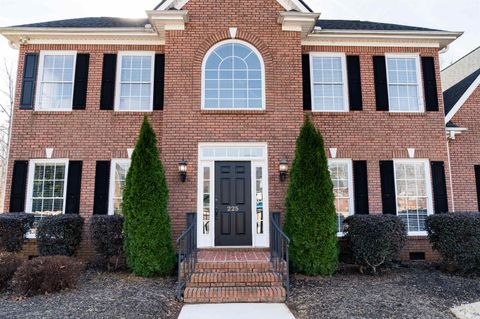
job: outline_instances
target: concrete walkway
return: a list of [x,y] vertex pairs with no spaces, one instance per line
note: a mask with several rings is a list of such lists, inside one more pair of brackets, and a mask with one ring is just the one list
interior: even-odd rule
[[452,308],[451,310],[452,312],[457,318],[462,319],[480,319],[480,302],[469,304],[468,304]]
[[178,319],[258,319],[296,319],[285,304],[272,304],[258,303],[254,304],[244,303],[238,303],[236,304],[205,304],[185,305],[182,309]]

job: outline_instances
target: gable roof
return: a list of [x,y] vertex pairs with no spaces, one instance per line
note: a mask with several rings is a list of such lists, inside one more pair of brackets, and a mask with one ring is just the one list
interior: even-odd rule
[[443,30],[438,30],[420,27],[403,25],[395,24],[383,23],[367,21],[353,20],[327,20],[319,19],[315,25],[323,30],[357,30],[380,31],[441,31]]
[[50,21],[28,24],[18,25],[12,27],[16,28],[144,28],[146,24],[150,23],[147,18],[139,19],[132,19],[113,17],[87,17],[83,18],[69,19]]
[[[131,19],[115,17],[86,17],[84,18],[79,18],[59,20],[19,25],[13,26],[15,28],[144,28],[145,25],[150,23],[148,18],[138,19]],[[381,23],[368,21],[348,20],[331,20],[319,19],[315,25],[323,30],[362,30],[395,31],[440,31],[420,27]]]
[[[306,4],[305,0],[276,0],[287,10],[293,10],[301,12],[313,12],[313,10]],[[160,10],[179,9],[185,5],[189,0],[162,0],[153,10]],[[289,5],[285,5],[286,2]]]
[[455,114],[480,84],[480,68],[468,76],[447,90],[443,93],[444,101],[444,105],[447,123],[452,119]]

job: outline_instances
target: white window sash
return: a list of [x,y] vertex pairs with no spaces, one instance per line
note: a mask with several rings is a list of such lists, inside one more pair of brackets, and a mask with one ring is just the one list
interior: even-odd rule
[[[328,163],[330,168],[330,164],[342,164],[346,165],[347,169],[348,186],[349,198],[349,216],[351,216],[355,214],[354,200],[354,193],[353,172],[353,164],[351,159],[328,159]],[[337,232],[337,236],[339,237],[343,237],[345,233],[341,232]]]
[[[114,215],[115,211],[114,210],[115,191],[116,183],[115,177],[116,179],[116,165],[118,164],[123,165],[121,164],[127,165],[131,164],[131,160],[129,159],[112,159],[111,162],[110,167],[110,171],[109,192],[109,200],[108,211],[108,215]],[[122,197],[122,202],[123,200],[123,195]],[[127,173],[128,175],[128,170]]]
[[[392,54],[386,53],[385,57],[387,81],[387,85],[389,104],[391,103],[391,99],[392,95],[390,85],[399,86],[404,86],[417,87],[418,110],[389,110],[389,112],[396,113],[421,113],[425,112],[424,91],[423,93],[422,75],[420,58],[419,54],[408,54],[410,53],[402,54],[398,53]],[[388,66],[388,59],[415,59],[416,75],[416,83],[393,83],[390,78]]]
[[[114,107],[115,112],[153,112],[153,108],[154,86],[155,58],[155,52],[147,51],[123,51],[118,53],[116,72],[115,96]],[[121,85],[123,84],[150,84],[151,86],[150,95],[149,108],[144,110],[131,110],[133,109],[121,110],[120,107]],[[140,56],[144,57],[147,56],[151,58],[150,82],[139,81],[137,82],[129,82],[121,81],[122,67],[122,59],[127,56]]]
[[[424,168],[425,178],[426,195],[427,209],[427,217],[433,214],[433,200],[432,181],[430,167],[430,161],[427,159],[394,159],[394,177],[395,187],[396,209],[396,215],[399,216],[399,211],[398,207],[399,205],[398,200],[397,189],[397,174],[396,170],[397,164],[423,164]],[[427,236],[428,234],[426,230],[424,231],[408,231],[408,237],[409,236]],[[407,229],[408,230],[408,225],[406,225]]]
[[[40,51],[39,60],[36,88],[35,107],[34,106],[35,111],[44,112],[64,112],[73,110],[73,100],[75,81],[76,65],[77,51]],[[43,81],[44,71],[44,64],[45,56],[59,56],[57,55],[68,56],[73,56],[72,78],[71,81]],[[50,106],[45,106],[41,105],[42,97],[42,87],[44,83],[57,84],[72,83],[72,91],[70,99],[70,106],[65,108],[53,108]]]
[[[260,111],[265,110],[266,106],[265,81],[265,70],[264,61],[262,56],[258,49],[253,46],[247,42],[235,39],[230,40],[222,41],[211,47],[207,52],[204,57],[202,65],[202,77],[201,84],[202,82],[201,93],[201,110],[222,110],[241,111],[245,110],[252,111]],[[214,89],[206,89],[206,71],[214,71],[218,72],[218,69],[207,69],[206,66],[208,59],[212,54],[216,54],[218,56],[215,51],[220,47],[226,44],[241,44],[247,47],[253,51],[246,57],[252,54],[256,54],[260,61],[261,69],[248,69],[248,71],[261,71],[261,86],[259,90],[261,90],[261,108],[254,108],[244,107],[240,108],[230,107],[222,107],[220,104],[220,97],[217,98],[218,102],[217,107],[206,107],[206,91],[212,90]],[[226,71],[229,69],[222,69],[222,71]],[[231,71],[235,71],[235,69],[231,69]],[[251,98],[247,97],[247,101]],[[218,89],[219,94],[221,89]],[[235,99],[233,96],[233,100]]]
[[[309,54],[310,62],[310,70],[309,70],[311,86],[311,98],[312,112],[323,112],[327,113],[336,112],[349,112],[349,105],[348,82],[348,77],[346,63],[346,57],[345,53],[316,52],[312,52]],[[342,85],[343,101],[343,109],[339,110],[333,109],[315,109],[315,85]],[[340,58],[341,60],[342,82],[326,82],[314,81],[314,71],[313,66],[315,58]]]

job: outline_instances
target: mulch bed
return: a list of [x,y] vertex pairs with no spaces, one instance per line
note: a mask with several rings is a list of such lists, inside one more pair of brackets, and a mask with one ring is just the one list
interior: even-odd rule
[[343,267],[340,272],[329,278],[313,278],[301,276],[293,277],[292,282],[291,297],[289,301],[289,305],[297,319],[326,318],[455,318],[448,309],[462,304],[480,301],[480,277],[470,278],[450,274],[440,271],[434,265],[411,264],[386,271],[376,276],[360,274],[356,268]]
[[146,279],[137,277],[127,273],[100,273],[93,271],[88,271],[80,281],[76,290],[48,295],[36,296],[29,298],[21,299],[8,292],[0,294],[0,318],[7,318],[99,318],[152,318],[173,319],[178,317],[182,304],[175,300],[175,278],[160,278]]

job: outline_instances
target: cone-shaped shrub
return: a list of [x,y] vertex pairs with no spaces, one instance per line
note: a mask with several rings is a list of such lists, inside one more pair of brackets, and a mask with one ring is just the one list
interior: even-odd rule
[[290,258],[293,271],[311,276],[316,275],[329,276],[336,270],[338,259],[338,251],[336,217],[334,202],[333,185],[331,181],[322,135],[307,116],[296,143],[295,157],[290,171],[289,184],[286,200],[286,206],[285,231],[291,240],[290,251]]
[[124,217],[124,247],[127,264],[133,271],[137,275],[145,277],[170,275],[174,269],[175,257],[172,239],[170,219],[167,211],[168,189],[164,173],[164,169],[160,158],[155,134],[146,116],[145,117],[135,149],[132,155],[131,165],[127,176],[122,205]]

